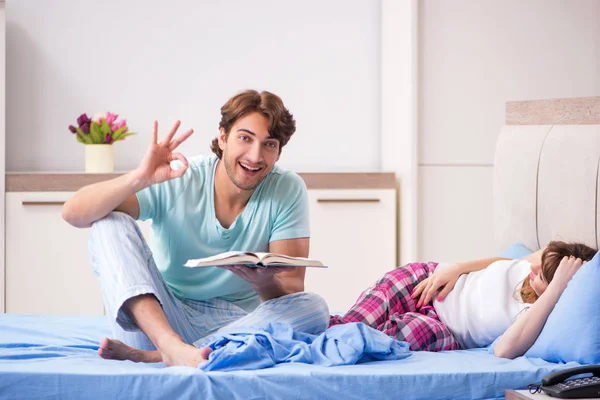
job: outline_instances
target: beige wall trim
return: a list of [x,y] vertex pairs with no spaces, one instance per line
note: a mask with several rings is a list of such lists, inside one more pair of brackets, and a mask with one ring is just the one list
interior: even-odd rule
[[600,124],[600,96],[594,97],[586,97],[542,100],[526,101],[515,101],[506,103],[506,125],[569,125]]
[[[13,192],[75,191],[84,186],[114,178],[121,174],[104,174],[36,173],[8,173],[6,177],[6,192]],[[381,189],[396,188],[395,173],[302,173],[300,174],[309,189]]]
[[57,173],[8,173],[6,176],[6,192],[40,192],[69,191],[75,191],[84,186],[114,178],[121,174],[79,174]]
[[395,173],[389,173],[301,173],[299,174],[303,179],[309,189],[396,189],[396,182]]

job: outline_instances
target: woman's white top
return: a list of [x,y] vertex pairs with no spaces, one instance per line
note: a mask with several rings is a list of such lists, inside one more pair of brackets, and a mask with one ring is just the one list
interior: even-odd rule
[[[530,305],[522,302],[519,293],[524,279],[529,275],[531,263],[523,260],[500,260],[494,262],[483,270],[461,275],[453,289],[443,301],[434,300],[433,305],[440,319],[449,329],[453,333],[461,348],[469,348],[484,347],[490,344],[508,328],[522,311]],[[439,264],[437,268],[444,268],[451,264]]]

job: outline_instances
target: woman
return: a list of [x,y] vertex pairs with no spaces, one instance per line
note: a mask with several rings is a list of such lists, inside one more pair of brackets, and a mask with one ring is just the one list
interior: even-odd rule
[[494,258],[455,264],[415,263],[406,265],[386,274],[374,285],[363,292],[355,304],[346,314],[331,317],[330,326],[343,323],[362,322],[395,338],[409,343],[411,350],[437,351],[464,348],[485,347],[502,334],[493,352],[500,357],[513,358],[522,355],[533,345],[551,311],[571,278],[583,263],[593,258],[597,251],[583,244],[555,241],[549,243],[547,247],[519,260]]

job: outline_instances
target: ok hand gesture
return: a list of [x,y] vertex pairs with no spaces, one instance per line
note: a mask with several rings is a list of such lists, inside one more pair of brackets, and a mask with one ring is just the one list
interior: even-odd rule
[[[173,139],[180,125],[180,121],[176,122],[165,139],[158,143],[158,122],[154,120],[152,137],[150,145],[141,163],[137,169],[138,175],[144,182],[145,186],[148,186],[183,176],[188,167],[188,160],[180,153],[176,153],[173,151],[193,133],[193,129],[190,129],[178,137]],[[181,168],[176,170],[172,169],[170,163],[175,160],[179,160],[185,165]]]

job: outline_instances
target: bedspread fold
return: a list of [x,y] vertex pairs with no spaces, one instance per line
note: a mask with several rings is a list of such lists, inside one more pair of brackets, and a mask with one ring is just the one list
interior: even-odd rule
[[301,363],[328,366],[351,365],[367,361],[380,360],[398,360],[410,356],[409,345],[405,342],[398,341],[362,323],[353,323],[333,326],[318,336],[294,331],[289,325],[280,323],[269,323],[263,329],[237,328],[224,333],[209,344],[213,350],[207,362],[198,367],[205,371],[229,371],[263,369],[282,363]]

